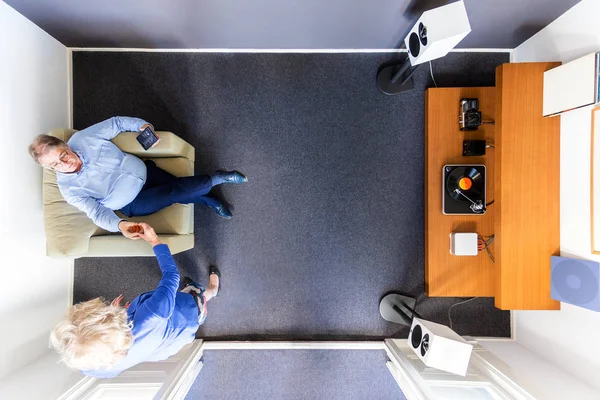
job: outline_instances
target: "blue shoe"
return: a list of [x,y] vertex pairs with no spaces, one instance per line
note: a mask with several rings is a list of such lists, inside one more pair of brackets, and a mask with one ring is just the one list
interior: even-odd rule
[[218,170],[212,177],[217,179],[221,181],[221,183],[230,183],[239,184],[248,182],[248,178],[245,175],[238,171],[228,171]]
[[231,219],[233,215],[232,214],[230,210],[224,205],[219,205],[221,206],[212,207],[219,216],[225,219]]

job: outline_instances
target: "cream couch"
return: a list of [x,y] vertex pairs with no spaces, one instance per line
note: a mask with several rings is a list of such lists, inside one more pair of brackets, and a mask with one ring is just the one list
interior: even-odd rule
[[[55,173],[44,168],[43,177],[43,197],[47,255],[53,257],[75,257],[153,256],[152,248],[144,241],[127,239],[121,234],[108,232],[98,227],[82,212],[64,200],[57,186]],[[154,147],[145,152],[136,140],[137,132],[123,132],[111,141],[125,152],[133,154],[143,159],[153,160],[159,167],[176,176],[189,176],[194,175],[195,148],[171,132],[157,132],[162,140]],[[194,248],[194,211],[193,204],[175,204],[154,214],[144,217],[126,218],[130,221],[139,221],[148,223],[155,229],[164,243],[168,244],[173,254]],[[67,141],[76,130],[54,129],[49,134]]]

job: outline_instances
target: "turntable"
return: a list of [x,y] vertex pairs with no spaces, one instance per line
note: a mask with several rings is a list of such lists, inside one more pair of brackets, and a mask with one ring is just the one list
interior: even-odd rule
[[462,214],[469,215],[476,214],[483,215],[486,210],[486,168],[483,164],[463,165],[448,164],[443,167],[442,204],[442,210],[444,214]]

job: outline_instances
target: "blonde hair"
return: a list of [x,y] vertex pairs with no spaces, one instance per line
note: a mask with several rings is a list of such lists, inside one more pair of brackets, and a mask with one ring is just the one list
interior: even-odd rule
[[69,310],[67,319],[56,325],[50,336],[50,346],[58,352],[62,361],[70,367],[81,370],[88,370],[107,369],[113,366],[125,356],[133,343],[132,323],[128,321],[126,308],[105,303],[101,297],[71,306]]

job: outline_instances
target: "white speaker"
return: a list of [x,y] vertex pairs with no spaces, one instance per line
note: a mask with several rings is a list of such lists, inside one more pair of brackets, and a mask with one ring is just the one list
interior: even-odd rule
[[426,11],[421,16],[404,40],[405,45],[408,51],[410,61],[413,66],[445,56],[451,50],[471,31],[471,29],[466,10],[463,0],[451,4]]
[[414,318],[411,327],[408,339],[408,343],[418,357],[424,362],[426,366],[438,369],[458,375],[465,376],[468,368],[473,346],[448,327],[422,319]]

